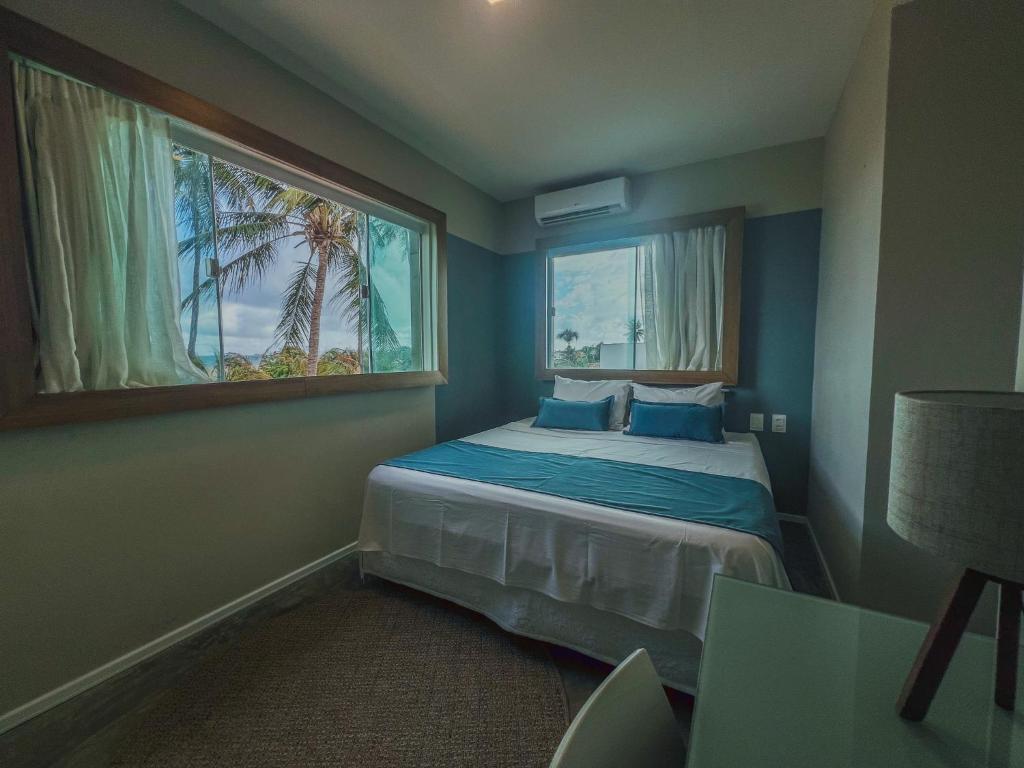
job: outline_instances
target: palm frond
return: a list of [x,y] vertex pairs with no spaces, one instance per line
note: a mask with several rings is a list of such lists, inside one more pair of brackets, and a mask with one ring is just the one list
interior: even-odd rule
[[289,221],[279,213],[270,211],[224,211],[219,213],[219,225],[217,231],[218,241],[222,252],[229,254],[242,250],[248,250],[267,241],[279,240],[294,234],[300,234],[293,231]]
[[268,207],[284,213],[303,216],[325,201],[317,196],[291,186],[282,186],[268,201]]
[[314,257],[311,252],[310,258],[299,266],[292,274],[282,300],[282,315],[275,332],[275,342],[286,346],[307,347],[313,312],[316,275],[318,263],[314,263]]
[[263,210],[271,199],[283,189],[284,185],[259,173],[213,157],[212,162],[212,173],[218,197],[226,207],[249,210]]
[[193,258],[197,260],[212,249],[213,243],[212,239],[214,217],[213,206],[210,194],[208,157],[180,144],[174,144],[173,149],[175,203],[175,219],[177,225],[190,235],[178,242],[178,252],[181,259]]
[[225,291],[233,293],[241,292],[247,286],[262,279],[268,271],[272,268],[278,253],[278,244],[276,240],[271,240],[259,244],[239,255],[221,267],[221,281]]
[[370,292],[370,337],[371,347],[375,353],[384,353],[397,352],[401,345],[389,319],[386,304],[374,285]]
[[399,236],[403,228],[398,225],[388,221],[371,216],[369,219],[369,232],[371,241],[376,248],[385,248]]
[[178,241],[178,250],[179,258],[184,259],[188,258],[194,255],[194,249],[198,249],[201,253],[207,253],[212,250],[213,244],[213,235],[212,231],[205,231],[193,236],[184,238]]
[[201,304],[203,300],[210,298],[215,296],[216,286],[216,280],[211,277],[204,280],[181,301],[181,311],[183,312],[191,308],[194,303],[198,302]]
[[361,264],[358,253],[346,244],[335,242],[328,248],[325,257],[328,268],[335,279],[335,289],[328,303],[329,307],[338,312],[340,317],[347,322],[360,323],[361,318],[362,290],[363,285]]

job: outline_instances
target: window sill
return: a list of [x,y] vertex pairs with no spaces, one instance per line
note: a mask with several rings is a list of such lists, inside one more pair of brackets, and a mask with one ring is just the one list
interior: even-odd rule
[[36,394],[0,417],[0,431],[71,423],[101,421],[242,404],[263,403],[336,394],[368,392],[433,386],[447,383],[446,377],[439,371],[387,373],[281,379],[266,381],[231,382],[53,394]]

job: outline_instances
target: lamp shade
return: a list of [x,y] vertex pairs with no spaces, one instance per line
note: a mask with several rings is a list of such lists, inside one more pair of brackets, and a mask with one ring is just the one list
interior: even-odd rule
[[887,522],[900,537],[938,556],[991,575],[1017,582],[1024,582],[1024,393],[966,392],[905,392],[896,395]]

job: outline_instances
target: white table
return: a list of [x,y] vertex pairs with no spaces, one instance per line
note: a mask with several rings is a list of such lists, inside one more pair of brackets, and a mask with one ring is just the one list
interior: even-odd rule
[[992,704],[995,648],[992,638],[965,635],[924,723],[909,723],[896,716],[895,701],[927,629],[924,624],[813,597],[718,576],[715,583],[702,662],[687,766],[691,768],[761,767],[770,768],[878,768],[957,767],[1024,768],[1024,674],[1019,674],[1018,712],[1009,714]]

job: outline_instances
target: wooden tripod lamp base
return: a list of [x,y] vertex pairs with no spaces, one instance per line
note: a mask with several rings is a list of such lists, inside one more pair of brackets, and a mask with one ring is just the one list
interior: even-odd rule
[[914,663],[897,703],[899,714],[902,718],[912,721],[921,721],[926,714],[986,585],[990,580],[999,586],[999,607],[997,631],[997,656],[995,682],[995,703],[1001,708],[1012,711],[1015,705],[1019,644],[1024,585],[967,568],[948,596],[938,617],[931,627]]

